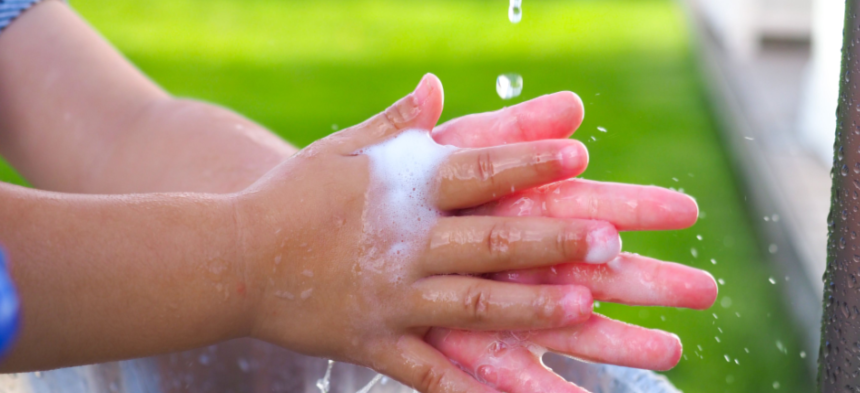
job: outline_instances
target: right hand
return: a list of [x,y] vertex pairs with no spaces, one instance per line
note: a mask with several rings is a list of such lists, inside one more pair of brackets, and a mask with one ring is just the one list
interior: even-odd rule
[[435,77],[425,77],[416,91],[372,119],[314,143],[274,169],[234,199],[246,274],[247,308],[251,317],[249,335],[307,354],[342,360],[374,368],[426,393],[494,391],[465,373],[423,340],[431,326],[474,331],[520,331],[566,327],[582,323],[590,318],[592,303],[590,291],[577,285],[529,285],[488,280],[473,275],[511,270],[545,267],[577,259],[601,264],[617,257],[621,243],[613,225],[598,221],[537,217],[452,216],[453,212],[482,205],[514,192],[573,177],[584,171],[588,158],[583,144],[572,140],[553,140],[453,151],[439,166],[425,196],[428,207],[446,213],[429,223],[413,221],[399,228],[385,224],[398,212],[377,198],[370,159],[362,150],[387,141],[408,129],[433,129],[442,105],[441,86]]
[[[681,355],[681,343],[677,336],[666,332],[634,326],[595,314],[591,319],[581,325],[527,332],[480,332],[435,328],[428,332],[427,341],[469,373],[497,390],[513,393],[530,393],[538,391],[577,393],[586,392],[544,367],[539,356],[544,349],[587,361],[656,370],[668,370],[676,365]],[[695,201],[687,195],[658,187],[611,183],[572,179],[520,192],[471,210],[470,214],[501,216],[539,216],[607,221],[620,230],[632,231],[682,229],[694,224],[699,213]],[[501,281],[535,284],[583,285],[591,290],[595,300],[633,305],[706,309],[712,305],[717,295],[716,282],[710,274],[702,270],[632,254],[623,254],[611,263],[597,265],[572,262],[557,266],[495,274],[487,276]],[[477,148],[540,140],[569,138],[582,122],[584,110],[581,100],[569,91],[544,96],[494,112],[470,115],[452,120],[434,129],[433,136],[438,143],[470,148]]]

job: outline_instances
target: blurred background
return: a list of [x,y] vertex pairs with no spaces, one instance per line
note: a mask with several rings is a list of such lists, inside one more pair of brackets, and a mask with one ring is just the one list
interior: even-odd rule
[[[70,4],[148,75],[175,95],[205,100],[227,106],[264,125],[300,147],[334,131],[361,122],[412,90],[424,73],[433,72],[443,80],[447,99],[442,121],[475,112],[492,111],[548,93],[565,90],[577,92],[586,104],[586,120],[574,137],[586,143],[592,159],[584,178],[656,185],[682,190],[697,199],[701,209],[700,223],[685,231],[623,234],[625,250],[710,270],[719,281],[721,292],[716,304],[708,311],[599,305],[598,312],[633,323],[678,333],[686,348],[681,364],[666,375],[684,392],[811,392],[817,356],[832,152],[839,75],[843,2],[833,0],[524,0],[522,22],[511,24],[506,0],[147,0],[72,0]],[[497,75],[517,72],[525,80],[521,97],[502,101],[494,89]],[[0,161],[0,180],[26,185],[9,166]]]

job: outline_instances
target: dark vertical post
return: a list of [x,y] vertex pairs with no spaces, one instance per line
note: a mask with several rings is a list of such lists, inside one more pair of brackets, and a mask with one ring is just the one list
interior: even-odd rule
[[860,27],[857,13],[860,9],[860,0],[847,0],[843,40],[842,71],[840,78],[840,94],[837,112],[837,124],[834,160],[831,174],[832,182],[831,210],[828,219],[828,230],[829,234],[826,272],[824,276],[824,308],[819,363],[818,385],[820,393],[851,392],[860,392],[860,308],[860,241],[857,234],[860,229],[860,214],[857,209],[860,204],[860,131],[860,57]]

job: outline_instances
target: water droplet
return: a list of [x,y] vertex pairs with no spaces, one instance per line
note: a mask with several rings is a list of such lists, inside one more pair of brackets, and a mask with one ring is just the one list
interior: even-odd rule
[[339,126],[337,124],[333,124],[331,127],[331,128],[333,131],[337,131],[339,130]]
[[327,368],[323,377],[316,382],[316,386],[320,391],[320,393],[328,393],[330,389],[330,385],[331,373],[335,362],[332,360],[328,360]]
[[724,279],[721,278],[717,280],[720,285],[725,285],[725,283]]
[[781,341],[777,340],[776,342],[776,346],[779,351],[785,354],[787,354],[787,349],[783,343]]
[[731,307],[732,303],[732,299],[731,298],[726,296],[725,298],[724,296],[720,303],[723,308],[727,308]]
[[607,131],[607,129],[601,126],[598,126],[597,129],[598,131],[606,133]]
[[754,138],[747,136],[746,136],[743,138],[749,141],[753,141],[754,139]]
[[511,0],[509,9],[508,14],[510,22],[515,24],[520,22],[522,18],[522,0]]
[[696,248],[691,248],[691,255],[695,258],[699,257],[698,256],[698,250],[697,252]]
[[778,390],[780,387],[780,383],[777,381],[776,380],[773,384],[773,388],[776,390]]
[[241,371],[246,373],[250,371],[250,363],[244,358],[240,357],[237,361],[237,365]]
[[770,283],[775,285],[776,284],[776,280],[772,277],[771,276],[768,280]]
[[719,343],[721,342],[719,337],[717,336],[715,336],[715,340]]
[[521,75],[514,73],[507,73],[497,76],[496,89],[498,94],[502,99],[507,100],[517,97],[521,94],[523,87],[523,79]]
[[724,357],[727,362],[731,362],[731,358],[726,354],[725,356],[724,354]]
[[770,244],[768,248],[769,253],[774,254],[778,251],[778,246],[775,244]]
[[369,392],[377,382],[378,382],[383,378],[383,374],[377,374],[370,382],[357,392],[358,393],[369,393]]
[[745,347],[744,350],[746,353],[750,353],[749,349]]
[[800,357],[805,359],[806,358],[806,354],[805,351],[801,351],[800,353]]
[[703,239],[702,235],[697,235],[696,238],[700,241],[704,240]]
[[772,214],[771,220],[774,222],[779,222],[780,218],[780,216],[775,214],[773,216]]
[[710,261],[714,266],[715,264],[716,266],[717,262],[716,260],[712,258]]

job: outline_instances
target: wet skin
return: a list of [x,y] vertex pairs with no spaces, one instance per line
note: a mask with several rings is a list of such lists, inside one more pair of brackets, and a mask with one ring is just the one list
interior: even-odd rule
[[[61,3],[47,0],[25,14],[0,36],[0,73],[4,86],[2,94],[3,154],[38,188],[70,192],[114,194],[131,192],[178,191],[229,193],[243,190],[295,150],[269,132],[236,114],[210,105],[171,98],[129,65]],[[50,247],[11,250],[26,310],[24,333],[15,354],[3,364],[6,370],[40,369],[186,349],[244,335],[250,330],[263,333],[276,322],[261,317],[258,331],[244,325],[245,313],[223,313],[224,302],[240,310],[249,304],[241,295],[227,298],[196,266],[160,265],[171,250],[145,247],[126,260],[109,258],[101,268],[96,254],[74,248],[89,240],[95,249],[123,242],[71,236],[73,231],[53,231],[59,257],[48,255]],[[408,328],[395,348],[375,358],[378,368],[423,391],[531,391],[535,390],[580,391],[538,365],[535,345],[591,360],[656,369],[670,368],[681,354],[676,337],[596,317],[576,325],[522,332],[559,323],[546,320],[524,321],[501,314],[495,320],[475,320],[474,310],[490,310],[495,299],[482,295],[457,304],[425,306],[443,310],[434,323],[424,310],[413,320],[387,320],[388,327]],[[439,204],[456,211],[459,220],[473,215],[534,216],[607,222],[619,230],[654,230],[682,228],[694,224],[698,210],[690,197],[659,188],[569,180],[536,189],[526,189],[553,178],[504,180],[505,189],[481,186],[474,180],[450,183],[456,190],[500,191],[491,202],[477,207],[486,193],[459,199],[458,191],[440,193]],[[642,305],[708,308],[716,296],[716,285],[706,272],[628,254],[606,265],[579,264],[586,251],[575,244],[563,265],[484,275],[499,281],[544,285],[527,292],[586,294],[577,288],[588,287],[594,299]],[[413,95],[359,127],[376,131],[354,135],[364,145],[380,140],[386,134],[412,128],[432,129],[437,143],[476,148],[539,140],[568,138],[584,115],[581,102],[572,93],[557,93],[493,113],[470,115],[433,128],[442,110],[441,87],[434,78],[436,98],[426,98],[420,106]],[[220,203],[208,198],[197,199],[194,207],[177,210],[183,195],[158,202],[149,197],[94,198],[85,210],[130,204],[149,219],[161,208],[164,225],[199,211],[213,221],[198,227],[222,228],[222,217],[204,213]],[[3,187],[3,194],[13,195],[6,205],[13,218],[30,208],[47,213],[82,201],[85,197],[66,198]],[[279,282],[284,288],[269,288],[266,279],[259,288],[229,287],[237,293],[257,294],[274,289],[267,298],[274,305],[290,302],[285,290],[298,302],[310,287],[291,281],[318,278],[319,270],[295,268],[296,276]],[[266,188],[264,180],[243,196],[244,206],[271,202],[274,213],[289,215],[283,200],[303,200],[295,185]],[[308,228],[335,228],[353,221],[330,213],[356,202],[339,196],[341,204],[325,207],[327,220],[308,222]],[[271,268],[286,264],[286,255],[276,264],[277,253],[256,248],[261,266]],[[432,282],[442,270],[428,260],[414,263],[428,270],[415,283]],[[303,349],[311,353],[336,352],[323,335]],[[107,291],[120,282],[117,294],[160,290],[157,295],[125,300]],[[213,239],[185,237],[182,231],[169,241],[210,245]],[[244,238],[272,245],[276,229]],[[59,63],[68,71],[53,78],[49,89],[41,82]],[[187,313],[168,312],[172,319],[165,320],[161,306],[189,306]],[[450,365],[451,358],[489,385],[475,385],[475,379]],[[81,219],[75,230],[99,228],[89,215]],[[514,333],[467,331],[426,326],[474,329],[518,330]],[[496,165],[475,165],[471,172],[483,177]],[[328,175],[336,164],[315,162],[312,166]],[[463,223],[480,232],[484,216]],[[123,238],[146,238],[142,226]],[[56,229],[58,215],[43,214],[46,222]],[[63,327],[51,328],[59,312],[65,313]],[[26,231],[3,233],[3,239],[19,239]],[[437,281],[435,288],[455,288],[459,283]],[[489,263],[462,266],[483,273]],[[112,217],[131,220],[134,212],[125,211]],[[243,268],[225,272],[244,280]],[[319,298],[318,286],[304,300]],[[580,168],[558,175],[565,178],[585,169]],[[343,259],[335,246],[323,249]],[[453,168],[454,180],[462,176],[462,168]],[[33,235],[42,239],[50,233],[41,229]],[[362,179],[360,171],[350,167],[355,179]],[[87,304],[59,300],[89,299]],[[289,177],[276,171],[266,177]],[[574,145],[562,141],[558,151]],[[457,312],[474,312],[461,320]],[[312,201],[322,206],[327,195]],[[434,348],[423,345],[421,333]],[[287,334],[274,340],[285,344]],[[13,243],[26,245],[26,236]],[[45,282],[61,282],[46,289]],[[564,310],[550,316],[566,317]],[[159,323],[146,329],[145,321]],[[397,370],[384,366],[402,364]],[[28,317],[41,323],[27,324]],[[70,261],[61,267],[56,260]]]
[[575,326],[590,318],[593,298],[583,286],[563,284],[521,284],[472,276],[512,269],[546,267],[577,259],[604,264],[618,255],[620,246],[616,229],[602,221],[542,217],[456,216],[454,212],[487,203],[521,189],[570,178],[581,173],[587,163],[585,147],[576,140],[558,139],[453,151],[440,165],[432,181],[429,201],[444,214],[428,226],[426,237],[417,239],[416,249],[402,255],[384,252],[400,241],[405,228],[375,226],[376,215],[387,215],[383,201],[367,197],[374,181],[369,173],[369,156],[356,152],[387,141],[404,130],[432,124],[425,107],[441,107],[441,86],[435,77],[427,76],[412,95],[372,119],[318,141],[272,170],[253,186],[237,195],[237,217],[248,273],[248,292],[255,316],[250,335],[305,353],[366,365],[425,391],[460,391],[490,390],[441,356],[422,339],[431,326],[469,330],[531,330]]
[[[476,238],[447,248],[431,247],[425,257],[427,278],[416,280],[413,285],[435,307],[441,304],[459,312],[445,315],[431,308],[421,309],[409,330],[418,333],[442,353],[431,351],[413,335],[364,337],[360,358],[345,357],[351,361],[367,365],[427,392],[485,391],[488,386],[499,391],[520,392],[539,390],[581,392],[580,388],[565,382],[539,364],[540,347],[589,360],[653,369],[673,368],[682,354],[679,339],[668,333],[636,327],[598,316],[586,320],[545,311],[543,299],[531,304],[536,309],[514,311],[516,300],[528,296],[534,289],[495,286],[469,277],[448,275],[452,273],[484,273],[496,269],[521,269],[523,264],[536,264],[544,267],[486,275],[496,281],[558,286],[572,292],[577,284],[590,289],[597,299],[640,305],[661,305],[702,309],[711,306],[717,294],[716,283],[708,273],[680,265],[627,254],[592,262],[610,262],[600,265],[576,263],[585,259],[576,241],[571,241],[568,253],[559,253],[559,248],[551,246],[565,230],[583,233],[576,223],[589,227],[602,220],[628,230],[685,228],[695,222],[698,210],[692,198],[660,188],[566,180],[517,193],[523,184],[535,185],[536,172],[545,181],[580,171],[579,163],[569,167],[557,164],[568,160],[522,160],[527,166],[545,166],[540,171],[522,171],[521,183],[498,181],[474,173],[490,173],[504,180],[505,171],[487,171],[480,157],[494,156],[506,163],[512,158],[503,152],[522,151],[516,140],[508,140],[509,145],[499,149],[461,151],[465,159],[453,154],[440,170],[439,207],[459,209],[459,217],[448,217],[439,221],[431,234],[430,245],[440,237]],[[408,97],[393,106],[384,114],[357,127],[380,122],[391,128],[361,143],[371,143],[408,128],[433,126],[441,106],[441,93],[438,110],[432,106],[433,99]],[[536,226],[546,244],[512,243],[501,259],[493,250],[492,229],[501,227],[510,232]],[[548,151],[552,156],[577,144],[529,144],[527,158]],[[525,104],[553,102],[581,109],[574,95],[564,93]],[[454,124],[434,130],[434,137],[441,142],[456,135],[451,130],[465,130]],[[545,316],[562,316],[559,327],[523,328],[521,324],[542,324]],[[491,330],[494,323],[520,324],[509,333],[478,332],[474,330]],[[514,217],[541,216],[546,218],[520,220],[511,225],[485,214]],[[415,95],[432,82],[432,94],[442,91],[435,77],[426,77]],[[337,135],[331,143],[348,152],[362,146],[344,142]],[[522,108],[514,108],[488,118],[492,121]],[[372,310],[383,311],[388,307],[374,299]],[[452,366],[448,359],[455,361],[475,379],[463,375],[462,369]],[[349,307],[366,316],[368,310],[349,303]],[[317,330],[326,328],[304,320],[300,323]],[[351,320],[344,329],[356,330],[356,322]],[[478,126],[504,137],[506,132]],[[500,311],[499,319],[484,314]],[[524,200],[530,201],[532,209],[524,209]],[[573,292],[554,294],[561,299]],[[558,216],[566,221],[545,220]],[[311,148],[315,158],[321,149]],[[384,291],[377,299],[391,296]],[[324,200],[324,194],[310,199]],[[322,321],[326,326],[338,321]],[[284,331],[284,325],[271,330]],[[429,331],[423,326],[438,326]],[[461,324],[451,331],[451,324]]]

